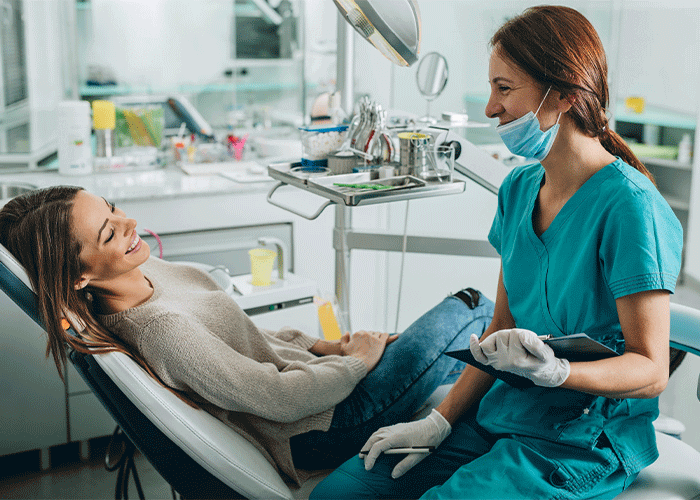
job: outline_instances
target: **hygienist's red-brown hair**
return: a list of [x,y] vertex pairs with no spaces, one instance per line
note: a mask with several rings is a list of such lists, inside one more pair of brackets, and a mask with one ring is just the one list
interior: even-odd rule
[[620,136],[610,128],[608,121],[609,90],[607,82],[608,72],[606,57],[603,46],[594,27],[581,13],[569,7],[544,5],[530,8],[505,23],[493,36],[490,43],[493,49],[512,62],[545,88],[551,87],[571,102],[572,106],[568,114],[581,131],[592,137],[597,137],[604,148],[641,172],[654,182],[653,176],[644,165],[634,154]]

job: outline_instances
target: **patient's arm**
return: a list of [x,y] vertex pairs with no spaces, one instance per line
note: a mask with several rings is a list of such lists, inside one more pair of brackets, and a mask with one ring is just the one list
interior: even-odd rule
[[[339,339],[329,341],[324,339],[319,339],[314,345],[309,348],[310,352],[319,356],[336,355],[343,355],[342,348],[342,343],[347,344],[350,340],[351,336],[349,332],[347,332]],[[389,337],[387,344],[392,342],[398,337],[395,335]]]
[[[330,409],[349,395],[357,384],[369,371],[363,361],[351,356],[330,356],[304,361],[282,362],[264,345],[266,338],[253,336],[240,344],[241,353],[189,316],[168,313],[154,318],[139,334],[139,350],[148,364],[166,385],[181,391],[195,393],[201,398],[223,409],[256,415],[276,422],[293,422]],[[259,352],[260,362],[248,356],[245,352]]]
[[319,356],[336,355],[341,355],[340,340],[328,341],[323,339],[319,339],[309,350],[310,352]]

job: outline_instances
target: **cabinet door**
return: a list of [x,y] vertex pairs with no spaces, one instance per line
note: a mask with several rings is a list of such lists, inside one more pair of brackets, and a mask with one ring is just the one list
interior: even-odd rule
[[0,38],[1,42],[0,49],[2,56],[3,109],[27,100],[28,95],[27,76],[27,69],[25,51],[24,27],[22,13],[22,0],[0,0]]
[[[287,271],[293,271],[292,223],[276,223],[218,229],[164,233],[159,234],[163,249],[163,259],[171,261],[191,261],[215,266],[220,265],[226,266],[232,276],[251,273],[250,258],[247,251],[258,246],[258,237],[272,237],[280,240],[285,244],[284,266]],[[148,243],[152,255],[159,255],[159,246],[155,238],[149,235],[141,235],[144,241]]]
[[46,333],[29,319],[27,315],[13,302],[4,293],[0,293],[0,308],[2,312],[2,321],[0,325],[0,423],[0,455],[4,455],[34,449],[44,448],[67,442],[67,433],[65,388],[57,373],[53,360],[45,358],[46,342]]

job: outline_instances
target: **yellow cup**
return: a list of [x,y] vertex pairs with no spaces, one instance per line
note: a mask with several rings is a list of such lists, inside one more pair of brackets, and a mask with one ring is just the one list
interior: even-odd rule
[[625,107],[631,111],[639,114],[643,113],[645,105],[645,101],[643,97],[633,96],[625,98]]
[[257,286],[265,286],[270,285],[273,265],[277,254],[275,251],[261,248],[250,249],[249,252],[251,263],[252,285]]

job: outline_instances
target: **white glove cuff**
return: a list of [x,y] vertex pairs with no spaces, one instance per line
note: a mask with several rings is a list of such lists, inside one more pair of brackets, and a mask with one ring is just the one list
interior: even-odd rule
[[434,408],[426,418],[426,419],[432,422],[437,427],[440,438],[440,442],[446,438],[451,432],[452,427],[448,421]]
[[562,385],[566,380],[570,374],[570,364],[567,359],[559,358],[555,358],[556,364],[556,369],[552,373],[549,382],[545,383],[539,384],[545,387],[558,387]]

